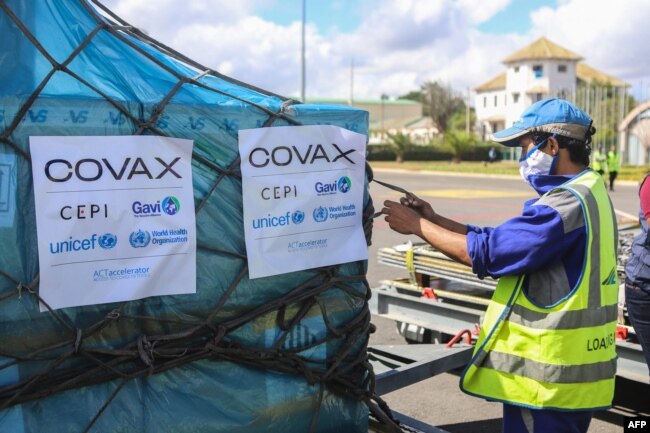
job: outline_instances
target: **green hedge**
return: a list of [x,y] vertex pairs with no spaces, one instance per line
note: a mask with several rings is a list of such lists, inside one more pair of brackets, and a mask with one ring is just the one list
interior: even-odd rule
[[[404,157],[404,161],[449,161],[453,159],[453,155],[450,149],[440,146],[414,146],[406,151]],[[395,161],[395,154],[387,143],[378,145],[369,145],[367,148],[367,159],[370,161]],[[475,147],[462,154],[461,159],[465,161],[488,161],[488,153],[492,145],[485,144]],[[499,153],[498,160],[502,159],[502,155]]]

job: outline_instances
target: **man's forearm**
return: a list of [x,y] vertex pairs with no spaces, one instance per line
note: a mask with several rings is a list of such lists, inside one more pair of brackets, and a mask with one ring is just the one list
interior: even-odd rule
[[452,229],[421,218],[420,229],[416,234],[435,248],[454,260],[469,266],[473,265],[467,251],[466,234],[466,227],[449,219],[437,215],[434,219],[443,218],[443,223],[450,222]]
[[440,215],[436,213],[431,221],[431,222],[440,227],[447,230],[457,234],[466,235],[467,231],[467,226],[465,225]]

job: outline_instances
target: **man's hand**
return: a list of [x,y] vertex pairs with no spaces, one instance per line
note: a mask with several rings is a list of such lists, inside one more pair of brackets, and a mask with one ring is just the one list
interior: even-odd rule
[[415,234],[419,236],[421,235],[421,222],[422,216],[414,209],[396,202],[390,201],[385,201],[382,211],[385,216],[385,221],[389,223],[390,228],[395,231],[402,234]]
[[410,193],[400,199],[401,204],[410,208],[417,212],[420,216],[432,222],[436,214],[432,207],[429,203]]

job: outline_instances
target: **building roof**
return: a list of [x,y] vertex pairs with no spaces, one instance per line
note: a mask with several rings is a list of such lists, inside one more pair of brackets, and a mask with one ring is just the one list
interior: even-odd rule
[[390,118],[382,120],[380,119],[374,119],[370,120],[369,125],[369,129],[373,130],[374,129],[381,130],[382,128],[386,130],[393,129],[410,129],[416,127],[421,127],[420,123],[423,119],[427,120],[422,116],[413,116],[411,117]]
[[603,72],[597,70],[583,63],[578,63],[576,70],[577,79],[587,84],[591,84],[593,82],[601,84],[609,84],[616,87],[625,87],[629,86],[625,82]]
[[548,59],[563,60],[579,61],[583,59],[581,56],[566,49],[552,42],[545,37],[541,37],[530,45],[521,49],[502,60],[502,63],[507,64],[527,60],[544,60]]
[[498,114],[485,118],[484,120],[491,122],[505,122],[506,118],[504,114]]
[[505,71],[497,76],[486,82],[478,86],[473,90],[480,92],[495,90],[502,90],[506,88],[506,79],[507,75]]
[[437,129],[435,123],[431,117],[427,116],[423,116],[416,120],[411,121],[411,122],[404,125],[408,129]]
[[[372,105],[410,105],[417,104],[421,105],[421,102],[416,101],[407,99],[356,99],[356,97],[353,101],[353,105],[359,104]],[[318,98],[307,98],[306,103],[320,103],[331,104],[348,105],[349,101],[348,99],[338,98]]]
[[536,93],[547,94],[548,92],[548,87],[543,85],[536,85],[527,89],[526,88],[526,93],[529,94],[538,94]]

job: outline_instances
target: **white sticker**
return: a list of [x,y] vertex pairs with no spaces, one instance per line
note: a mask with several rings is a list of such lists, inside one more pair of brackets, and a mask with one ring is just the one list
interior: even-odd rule
[[339,127],[328,125],[312,125],[262,128],[239,131],[239,147],[241,163],[244,205],[244,227],[250,279],[367,259],[368,253],[362,225],[363,200],[365,180],[365,156],[366,136]]
[[[196,293],[196,235],[191,163],[193,141],[155,136],[99,136],[95,137],[30,137],[36,212],[40,273],[40,296],[53,309],[131,300],[160,295]],[[47,307],[40,305],[41,312]]]

